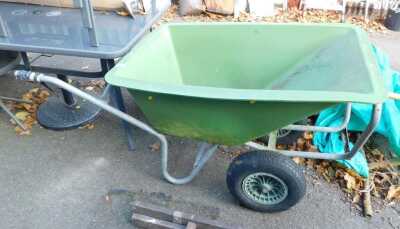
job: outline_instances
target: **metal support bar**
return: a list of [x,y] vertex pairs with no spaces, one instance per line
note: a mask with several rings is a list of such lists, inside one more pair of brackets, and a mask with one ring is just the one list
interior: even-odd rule
[[203,167],[204,165],[208,160],[214,153],[217,147],[217,145],[214,145],[206,143],[202,143],[199,147],[198,152],[196,155],[195,161],[193,165],[193,167],[194,169],[198,167]]
[[31,66],[29,63],[29,68],[26,68],[26,65],[20,65],[15,68],[15,69],[20,70],[30,70],[36,72],[41,72],[45,74],[58,74],[72,76],[76,76],[88,78],[100,78],[104,77],[105,72],[101,71],[95,72],[86,72],[73,70],[65,69],[58,69],[45,67],[37,66]]
[[200,156],[196,156],[196,165],[188,176],[180,178],[176,178],[170,175],[168,171],[168,143],[165,135],[159,133],[148,125],[141,121],[111,106],[106,102],[95,97],[59,79],[42,74],[26,71],[15,71],[14,74],[18,80],[23,80],[37,82],[46,82],[66,90],[77,96],[82,98],[98,106],[104,110],[133,125],[154,136],[160,140],[161,162],[161,168],[164,178],[169,182],[175,184],[185,184],[191,181],[197,175],[214,153],[218,146],[216,145],[210,145],[203,150],[199,151]]
[[102,93],[100,97],[103,100],[109,101],[109,96],[111,93],[112,87],[111,85],[107,84]]
[[[29,58],[26,52],[21,52],[20,54],[22,58],[23,62],[23,69],[27,70],[31,70],[31,64],[29,60]],[[18,66],[17,67],[18,69]]]
[[1,14],[0,16],[0,37],[7,37],[8,35],[8,31],[6,25],[3,20]]
[[95,27],[95,21],[93,7],[91,1],[92,0],[83,0],[82,3],[81,12],[84,26],[87,28],[89,37],[89,41],[92,46],[97,47],[99,46],[99,43],[97,39]]
[[0,96],[0,100],[5,100],[12,101],[20,103],[32,104],[32,101],[21,99],[14,98],[2,96]]
[[338,152],[326,153],[321,153],[301,151],[274,150],[272,150],[265,146],[257,143],[251,142],[245,144],[259,150],[267,150],[280,153],[290,157],[299,157],[315,159],[337,160],[350,159],[362,148],[372,134],[379,122],[381,117],[382,109],[382,104],[375,104],[373,110],[371,119],[366,129],[362,133],[354,145],[350,152],[346,152],[342,154],[338,154]]
[[297,125],[289,125],[285,127],[281,128],[282,129],[298,131],[304,131],[323,132],[331,133],[334,132],[338,132],[346,128],[350,120],[351,114],[351,103],[347,103],[346,106],[345,111],[345,115],[342,124],[336,127],[321,127],[317,126]]
[[268,143],[268,149],[272,150],[276,149],[277,137],[277,131],[273,131],[269,134]]
[[[76,100],[75,102],[73,95],[69,92],[63,89],[61,89],[62,94],[63,98],[64,101],[66,105],[71,106],[75,105],[76,104]],[[57,77],[59,79],[67,83],[68,83],[68,79],[67,76],[60,74],[58,74]]]
[[[117,87],[110,86],[106,88],[110,93],[111,101],[114,105],[117,108],[121,111],[125,113],[126,113],[126,110],[123,99],[121,89]],[[134,139],[132,128],[129,124],[123,120],[122,125],[125,131],[127,137],[128,145],[128,149],[131,151],[135,150]],[[107,72],[114,67],[115,63],[114,60],[106,60],[102,59],[100,62],[103,70],[101,71]]]
[[6,106],[2,101],[0,98],[0,108],[4,110],[16,123],[19,126],[24,130],[28,130],[26,128],[19,120]]
[[162,172],[165,178],[170,182],[174,184],[184,184],[188,183],[194,179],[194,178],[201,170],[205,165],[208,160],[213,156],[216,151],[218,147],[218,145],[214,145],[206,143],[202,143],[199,147],[193,167],[193,168],[189,175],[185,177],[177,178],[174,177],[169,174],[168,169],[168,151],[162,152]]

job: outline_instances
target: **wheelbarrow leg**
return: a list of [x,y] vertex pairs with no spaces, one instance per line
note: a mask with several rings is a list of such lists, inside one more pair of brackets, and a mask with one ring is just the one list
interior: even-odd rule
[[173,184],[181,185],[182,184],[186,184],[192,181],[205,165],[207,162],[215,153],[217,151],[218,145],[211,144],[207,143],[201,143],[198,149],[194,164],[193,163],[193,168],[189,175],[182,177],[177,178],[170,175],[168,171],[168,145],[166,140],[164,136],[160,138],[162,144],[161,151],[161,164],[163,177],[169,182]]
[[[110,91],[110,96],[112,104],[118,109],[123,112],[126,113],[126,109],[124,103],[124,101],[122,95],[121,90],[119,87],[115,87],[113,86]],[[127,137],[128,145],[128,149],[133,152],[135,148],[134,141],[133,131],[131,125],[127,122],[123,120],[122,121],[122,125],[125,131]],[[108,72],[115,64],[114,60],[110,59],[111,60],[101,60],[101,64],[104,72]]]

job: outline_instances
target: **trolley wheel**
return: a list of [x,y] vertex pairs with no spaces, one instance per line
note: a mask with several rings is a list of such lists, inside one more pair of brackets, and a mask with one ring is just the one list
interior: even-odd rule
[[227,184],[230,191],[235,198],[245,207],[262,212],[278,212],[286,210],[298,203],[304,197],[306,190],[306,183],[304,175],[301,168],[288,157],[275,152],[261,151],[252,151],[241,155],[234,159],[230,165],[227,174]]

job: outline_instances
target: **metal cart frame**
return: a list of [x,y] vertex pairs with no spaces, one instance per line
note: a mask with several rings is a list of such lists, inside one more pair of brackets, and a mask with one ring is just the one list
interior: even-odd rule
[[[219,145],[215,144],[202,143],[199,147],[192,170],[188,176],[178,178],[171,175],[168,170],[168,142],[166,136],[158,132],[145,123],[109,105],[103,100],[95,97],[66,83],[62,80],[39,73],[24,71],[16,71],[14,74],[18,80],[23,80],[35,82],[42,82],[55,85],[98,106],[130,124],[135,126],[154,136],[160,141],[161,161],[161,169],[163,177],[169,182],[173,184],[185,184],[191,181],[199,173],[206,163],[213,155]],[[298,157],[318,159],[333,160],[350,159],[362,148],[377,126],[380,120],[382,112],[382,104],[374,104],[371,120],[356,142],[351,150],[348,149],[349,141],[347,136],[343,136],[346,152],[343,154],[335,154],[299,151],[289,151],[276,149],[276,132],[271,133],[269,140],[268,147],[252,142],[247,143],[248,146],[260,150],[277,152],[290,157]],[[351,103],[347,103],[346,107],[344,120],[340,126],[336,127],[325,127],[297,125],[290,125],[282,129],[302,131],[337,132],[344,130],[347,126],[349,122],[351,114]],[[392,95],[391,98],[398,99],[399,95]]]

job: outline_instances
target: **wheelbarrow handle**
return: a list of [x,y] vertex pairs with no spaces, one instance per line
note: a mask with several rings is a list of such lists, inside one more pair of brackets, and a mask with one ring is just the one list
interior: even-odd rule
[[400,100],[400,94],[392,92],[389,92],[388,94],[388,98],[391,99],[396,100]]
[[145,123],[113,107],[109,105],[107,101],[95,97],[57,78],[48,76],[44,74],[21,70],[14,71],[14,76],[19,80],[35,82],[45,82],[57,86],[98,106],[104,110],[129,123],[143,130],[159,139],[160,143],[161,159],[161,168],[164,178],[169,182],[175,184],[185,184],[191,181],[197,175],[207,162],[213,155],[217,149],[217,145],[211,145],[207,144],[200,148],[192,170],[189,175],[182,177],[173,177],[168,171],[168,155],[169,153],[168,142],[165,135],[161,134]]

